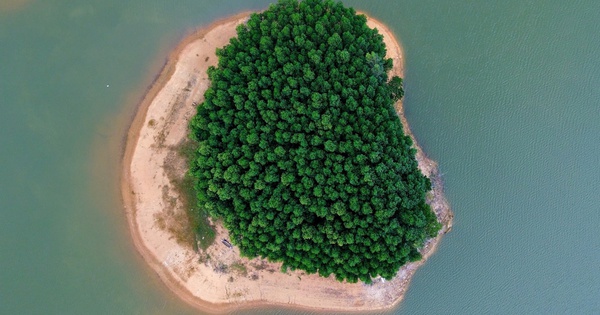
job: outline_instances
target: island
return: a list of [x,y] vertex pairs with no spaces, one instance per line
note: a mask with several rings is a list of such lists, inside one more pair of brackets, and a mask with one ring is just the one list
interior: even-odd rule
[[[122,197],[134,244],[145,260],[167,286],[185,301],[205,311],[224,312],[239,308],[272,305],[326,310],[363,311],[388,309],[400,302],[416,269],[433,253],[442,235],[451,229],[453,215],[443,193],[443,185],[435,162],[427,158],[415,140],[403,115],[402,96],[403,53],[400,46],[389,29],[379,21],[354,12],[333,1],[308,0],[302,2],[282,1],[259,14],[246,12],[217,22],[189,35],[175,48],[139,106],[128,133],[123,160]],[[250,106],[274,106],[260,113],[262,121],[278,120],[282,131],[288,128],[283,122],[293,120],[293,114],[267,102],[272,96],[268,91],[254,98],[246,109],[244,94],[260,92],[259,86],[274,84],[265,80],[253,83],[237,82],[251,90],[230,94],[233,106],[218,103],[228,100],[227,59],[248,60],[260,52],[252,50],[242,54],[233,47],[253,37],[266,49],[273,46],[268,37],[257,37],[248,29],[259,28],[276,36],[291,36],[290,45],[309,45],[305,36],[288,34],[298,30],[269,31],[277,24],[277,10],[288,10],[290,23],[302,24],[306,17],[293,11],[305,11],[307,6],[319,14],[340,13],[347,23],[367,23],[361,31],[374,41],[362,42],[364,37],[355,40],[366,49],[361,66],[369,66],[371,84],[343,96],[344,104],[329,90],[345,93],[344,86],[320,82],[321,92],[305,89],[320,74],[309,66],[323,61],[315,49],[302,69],[292,63],[273,76],[273,81],[284,78],[290,86],[299,88],[278,91],[312,102],[288,104],[295,112],[304,111],[314,122],[311,132],[322,137],[303,139],[301,127],[295,126],[297,137],[261,126],[264,134],[236,134],[237,130],[223,127],[240,121],[234,112],[254,111]],[[243,183],[239,169],[250,168],[241,147],[268,148],[252,152],[258,163],[268,168],[280,162],[280,170],[298,170],[290,155],[298,156],[297,149],[318,148],[312,155],[326,175],[344,173],[343,157],[360,155],[351,148],[355,144],[366,151],[357,161],[370,161],[354,170],[348,165],[345,174],[356,173],[358,178],[331,177],[343,182],[353,180],[353,186],[364,186],[362,197],[352,199],[352,187],[340,197],[339,191],[319,189],[322,178],[303,182],[302,174],[312,170],[279,173],[261,169],[251,184]],[[308,32],[328,34],[327,45],[333,47],[338,64],[348,63],[353,56],[342,46],[356,39],[341,24],[316,27]],[[281,191],[281,197],[266,201],[253,216],[242,212],[251,206],[242,204],[244,199],[251,200],[252,192],[244,186],[259,190],[268,187]],[[378,147],[367,141],[349,141],[350,125],[356,126],[360,122],[369,126],[370,130],[384,128],[390,137],[371,139]],[[381,239],[367,240],[347,231],[365,225],[361,218],[381,230]],[[309,111],[308,106],[354,106],[361,116],[350,117],[347,112]],[[416,189],[416,196],[382,197],[407,183]],[[368,102],[375,94],[382,105],[379,114],[353,103]],[[218,171],[207,157],[216,150],[228,167]],[[356,243],[351,252],[366,254],[355,256],[336,250]],[[343,226],[347,230],[343,235],[321,232]],[[274,58],[288,59],[295,54],[280,50]],[[255,69],[242,67],[238,71],[251,78]],[[394,209],[403,207],[416,216],[403,216]],[[239,138],[237,149],[234,140],[219,147],[218,140]],[[270,133],[277,145],[269,149],[272,143],[261,143]],[[406,159],[406,165],[396,167],[394,157]],[[373,181],[388,179],[386,191]],[[369,206],[363,196],[381,197]],[[274,229],[277,224],[285,224],[291,233]],[[292,76],[297,72],[303,76],[299,85]],[[243,121],[249,131],[256,126],[251,121]],[[380,147],[388,141],[395,144],[394,149]],[[290,222],[277,221],[277,211]],[[352,94],[359,101],[347,103]],[[271,233],[256,232],[258,226]],[[295,247],[289,245],[291,240],[299,240]],[[388,182],[396,177],[403,183]],[[223,181],[210,181],[212,175]],[[342,128],[335,127],[354,119]],[[339,69],[334,75],[349,71]]]

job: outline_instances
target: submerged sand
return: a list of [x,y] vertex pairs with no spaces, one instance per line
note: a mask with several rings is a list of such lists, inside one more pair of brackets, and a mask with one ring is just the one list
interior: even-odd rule
[[[429,197],[429,201],[443,227],[438,236],[428,241],[421,251],[423,260],[405,265],[391,282],[376,278],[373,285],[340,283],[332,277],[324,278],[299,271],[280,273],[280,263],[269,263],[263,260],[241,258],[237,248],[230,249],[219,241],[228,238],[228,233],[219,222],[215,223],[217,231],[216,242],[205,251],[196,252],[191,247],[178,243],[175,237],[165,227],[165,221],[183,212],[178,196],[169,179],[165,166],[173,168],[183,177],[187,167],[174,149],[187,138],[189,121],[196,111],[195,104],[203,101],[203,95],[210,82],[205,70],[217,63],[215,49],[223,46],[236,34],[235,27],[248,19],[248,12],[215,23],[190,35],[173,51],[139,107],[129,130],[123,163],[122,192],[126,212],[135,246],[146,261],[168,287],[184,300],[204,311],[224,312],[239,308],[266,305],[275,305],[325,310],[362,311],[389,309],[401,301],[413,274],[434,251],[442,236],[451,229],[452,215],[449,205],[443,195],[442,186],[436,163],[426,157],[410,132],[400,101],[395,106],[407,134],[412,137],[417,151],[417,158],[421,171],[432,180],[434,188]],[[369,17],[368,25],[383,34],[389,57],[394,59],[393,75],[403,75],[403,56],[401,47],[387,26]]]
[[4,0],[0,1],[0,13],[16,11],[22,9],[27,5],[30,4],[31,0]]

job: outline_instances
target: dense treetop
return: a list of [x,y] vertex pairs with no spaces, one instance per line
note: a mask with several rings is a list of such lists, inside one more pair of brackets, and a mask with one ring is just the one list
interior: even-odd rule
[[218,67],[209,69],[211,86],[191,123],[192,137],[199,142],[196,158],[191,164],[191,172],[197,180],[196,187],[199,204],[224,223],[242,254],[251,257],[260,256],[283,263],[283,268],[301,269],[324,276],[332,274],[339,280],[370,282],[371,278],[380,275],[388,279],[393,277],[402,264],[421,258],[417,250],[427,237],[433,236],[441,228],[425,199],[426,194],[431,188],[430,181],[419,172],[411,139],[405,135],[392,104],[403,96],[401,79],[396,77],[388,81],[387,71],[392,68],[392,59],[385,59],[386,49],[380,34],[366,26],[366,17],[333,1],[309,0],[283,0],[261,13],[252,15],[247,23],[237,28],[237,36],[225,47],[217,50]]

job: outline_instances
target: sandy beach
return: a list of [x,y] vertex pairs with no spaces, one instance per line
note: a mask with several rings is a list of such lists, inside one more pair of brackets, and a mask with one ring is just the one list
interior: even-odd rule
[[[340,283],[332,277],[324,278],[299,271],[280,273],[280,264],[254,259],[240,258],[238,248],[229,249],[219,241],[228,238],[228,232],[216,221],[217,241],[205,251],[198,253],[190,247],[179,243],[161,222],[183,210],[165,169],[165,165],[176,168],[182,177],[187,167],[176,153],[176,147],[188,136],[188,122],[196,112],[195,104],[203,101],[203,94],[209,84],[206,70],[217,63],[215,49],[224,46],[236,34],[235,26],[246,21],[249,13],[245,12],[214,23],[187,36],[172,52],[139,106],[129,129],[123,160],[121,188],[124,206],[134,244],[145,260],[167,286],[185,301],[205,312],[220,313],[235,309],[269,305],[306,308],[316,310],[363,311],[390,309],[401,301],[416,270],[431,256],[443,235],[451,229],[453,215],[443,193],[443,186],[435,162],[427,158],[413,137],[403,113],[402,103],[398,102],[395,107],[406,131],[413,139],[417,152],[417,158],[421,171],[432,180],[434,189],[429,195],[429,201],[443,227],[437,237],[429,240],[421,250],[424,259],[405,265],[391,282],[375,279],[372,285]],[[402,76],[404,60],[401,46],[387,27],[375,19],[369,18],[368,25],[383,34],[389,58],[394,60],[393,75]],[[237,267],[224,270],[218,266]]]

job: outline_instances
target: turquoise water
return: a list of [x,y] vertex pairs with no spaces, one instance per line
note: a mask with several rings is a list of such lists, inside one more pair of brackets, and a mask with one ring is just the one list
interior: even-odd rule
[[[549,314],[600,314],[600,152],[600,35],[600,2],[591,0],[565,1],[403,1],[372,1],[344,1],[390,25],[403,43],[406,55],[406,115],[418,140],[428,154],[439,163],[445,179],[447,195],[456,214],[454,230],[445,237],[437,253],[418,271],[402,304],[392,314]],[[170,48],[191,28],[243,10],[264,8],[270,1],[99,1],[33,0],[16,10],[0,12],[0,231],[0,314],[190,314],[195,312],[167,291],[134,251],[119,200],[118,159],[127,123],[137,103]],[[270,314],[313,314],[271,308]],[[262,314],[265,310],[238,312]]]

